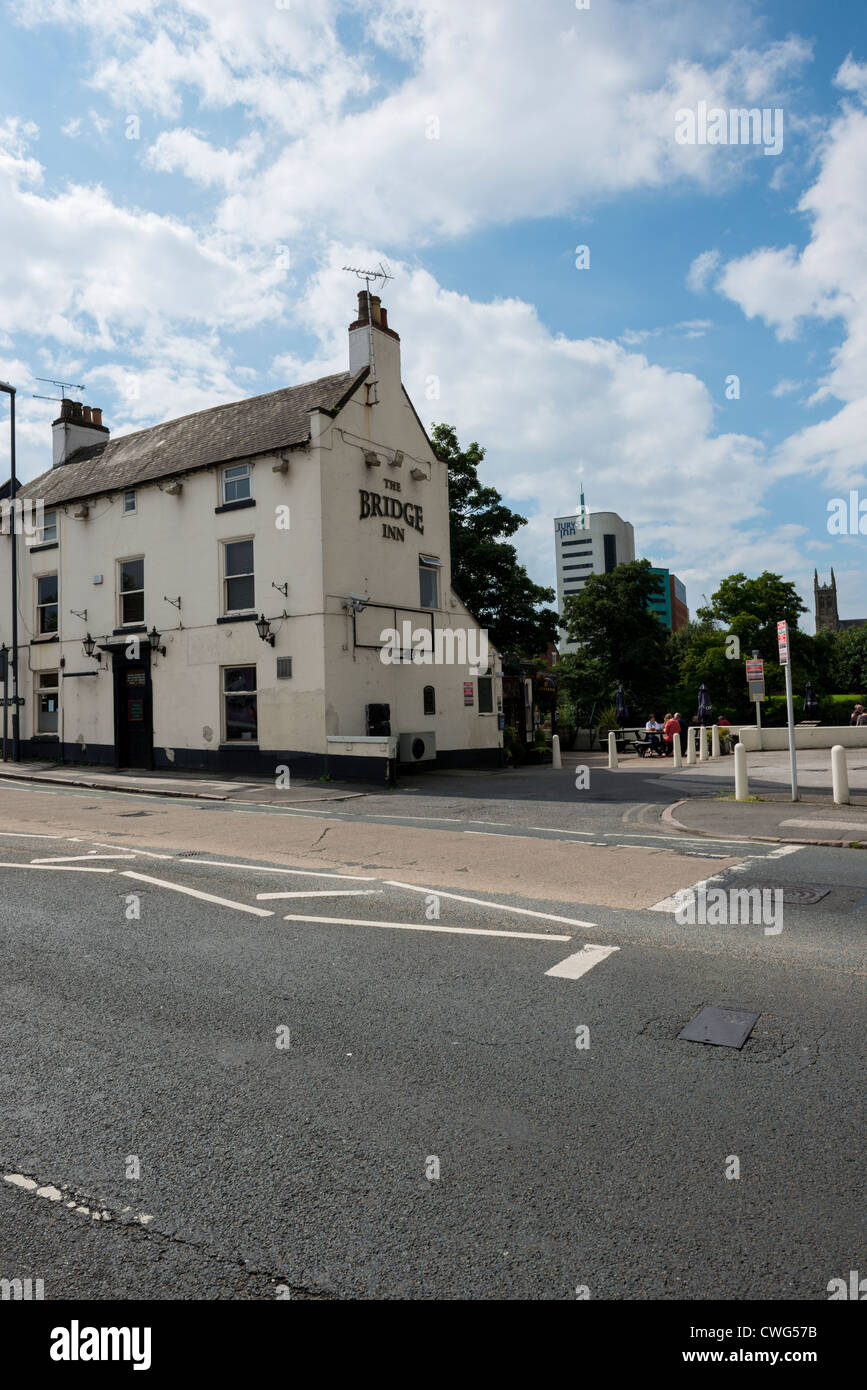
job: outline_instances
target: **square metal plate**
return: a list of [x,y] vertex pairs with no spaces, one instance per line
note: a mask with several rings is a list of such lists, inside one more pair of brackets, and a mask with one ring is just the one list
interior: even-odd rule
[[742,1048],[760,1015],[756,1013],[735,1009],[730,1009],[713,1006],[705,1006],[695,1015],[678,1035],[680,1039],[715,1045]]

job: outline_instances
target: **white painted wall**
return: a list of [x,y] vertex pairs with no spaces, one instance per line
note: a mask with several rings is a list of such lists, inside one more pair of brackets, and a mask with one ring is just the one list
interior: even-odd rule
[[[838,744],[848,748],[862,748],[867,750],[867,726],[837,726],[795,727],[795,748],[814,749],[828,749]],[[774,751],[787,750],[789,746],[788,728],[762,728],[762,746],[764,751]],[[744,726],[737,731],[747,751],[758,751],[757,732],[755,726]]]

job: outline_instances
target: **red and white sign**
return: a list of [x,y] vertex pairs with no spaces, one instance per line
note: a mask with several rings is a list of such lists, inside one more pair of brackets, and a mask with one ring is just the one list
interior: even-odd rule
[[474,686],[472,681],[464,682],[463,688],[464,694],[464,706],[472,706],[474,703]]
[[758,681],[764,679],[763,660],[759,659],[751,659],[746,661],[746,676],[748,681]]
[[786,621],[780,621],[777,625],[779,656],[779,665],[787,665],[789,661],[789,643],[788,626]]

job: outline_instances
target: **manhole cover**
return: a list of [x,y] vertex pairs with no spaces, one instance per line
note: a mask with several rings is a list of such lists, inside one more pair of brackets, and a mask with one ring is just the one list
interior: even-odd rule
[[814,885],[804,884],[783,886],[779,885],[754,884],[746,891],[755,892],[769,891],[774,892],[782,892],[784,906],[813,905],[825,898],[831,891],[830,887],[822,885]]
[[680,1039],[715,1045],[741,1048],[749,1035],[760,1015],[756,1013],[735,1009],[729,1009],[712,1006],[705,1006],[695,1015],[678,1035]]

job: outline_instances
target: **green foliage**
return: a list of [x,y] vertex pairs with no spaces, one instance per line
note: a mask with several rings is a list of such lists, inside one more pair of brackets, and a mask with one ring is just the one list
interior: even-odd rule
[[449,481],[452,585],[482,627],[487,629],[490,640],[499,652],[514,652],[531,658],[545,651],[557,636],[557,612],[541,606],[555,600],[555,590],[536,585],[518,562],[516,549],[505,540],[527,523],[525,518],[507,508],[495,487],[482,485],[477,474],[486,452],[475,440],[461,450],[454,427],[440,422],[432,427],[431,442],[437,456],[448,465]]
[[807,610],[800,600],[793,582],[783,580],[781,576],[765,571],[758,578],[750,579],[742,573],[733,574],[724,579],[712,597],[708,607],[699,609],[696,616],[700,622],[716,622],[739,638],[743,656],[748,656],[755,647],[767,658],[777,650],[777,621],[786,620],[792,630],[797,628],[799,616]]
[[867,696],[867,627],[857,629],[851,629],[835,635],[836,639],[832,654],[832,666],[836,688],[852,690],[857,689],[861,691],[860,702]]
[[619,683],[623,685],[632,718],[660,701],[670,681],[668,658],[668,632],[648,606],[648,600],[657,589],[658,577],[652,574],[649,560],[624,563],[607,574],[590,574],[582,591],[566,598],[562,620],[570,639],[583,645],[568,678],[574,680],[579,672],[600,699],[612,698]]

